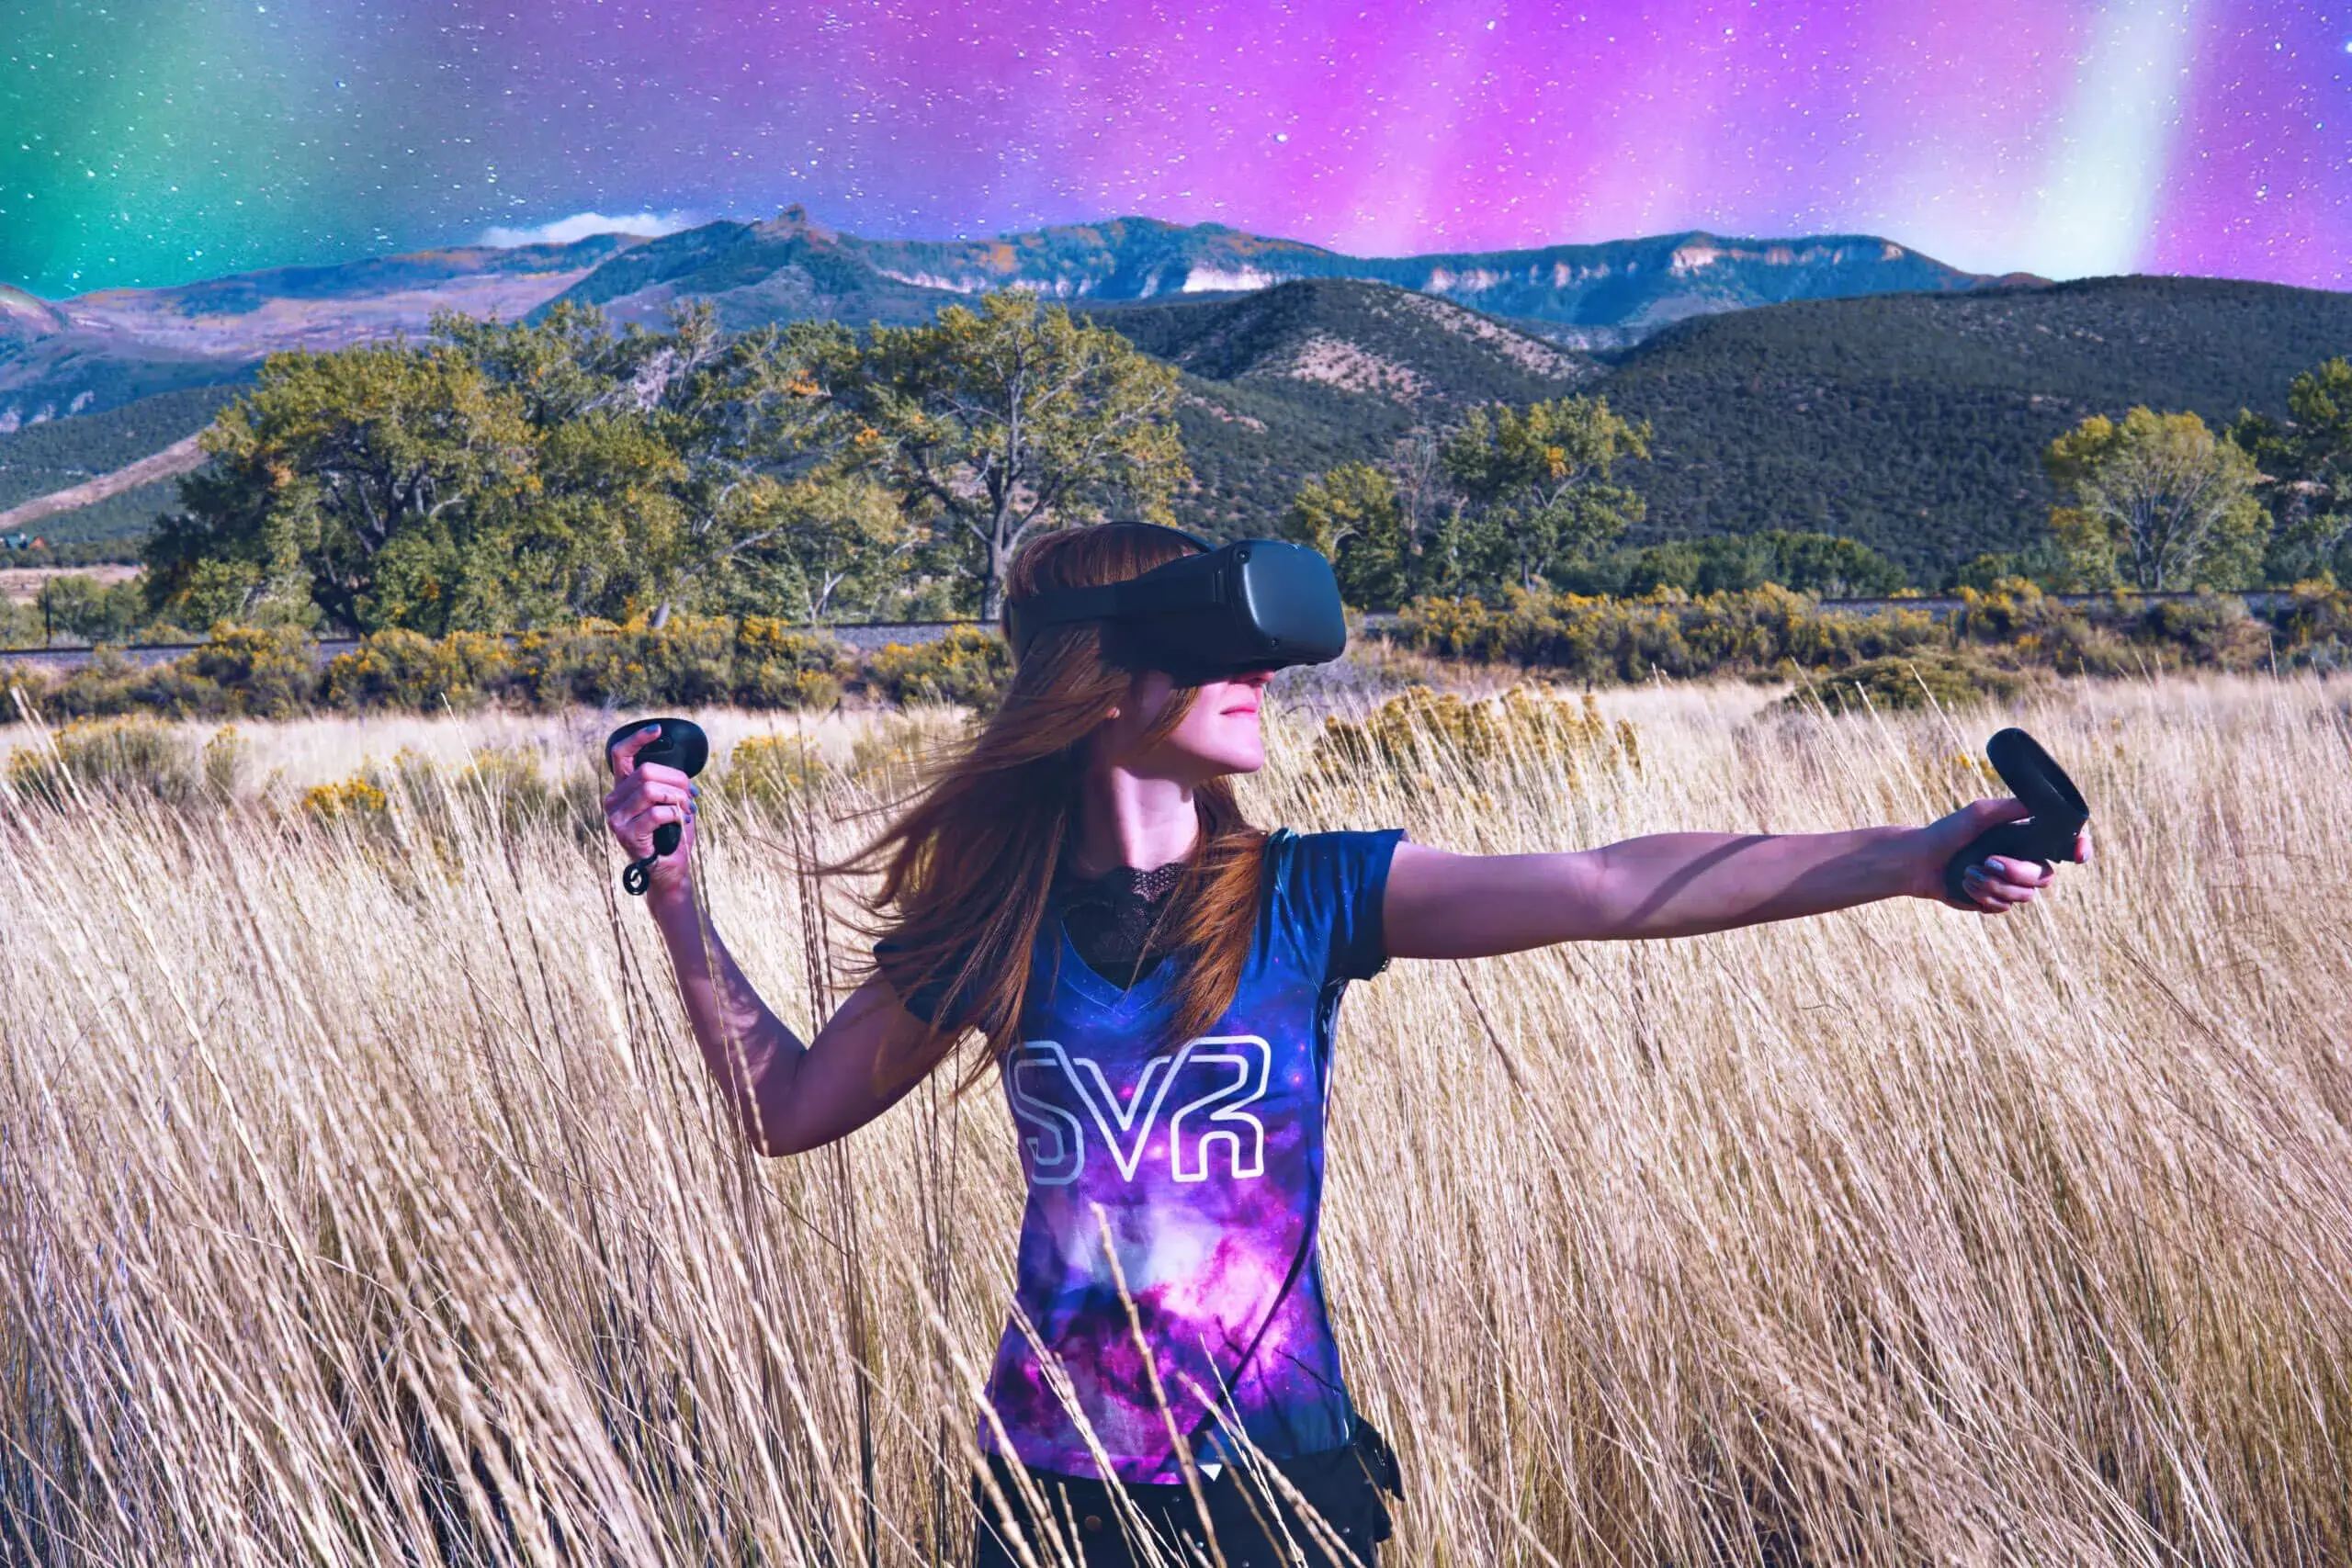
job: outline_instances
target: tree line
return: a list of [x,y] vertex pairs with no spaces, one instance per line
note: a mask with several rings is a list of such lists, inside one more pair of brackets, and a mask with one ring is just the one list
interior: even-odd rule
[[[1673,589],[1688,592],[1743,592],[1768,583],[1833,596],[1883,597],[1905,587],[1904,571],[1885,557],[1855,540],[1797,529],[1721,536],[1627,550],[1611,547],[1624,529],[1645,518],[1647,502],[1617,470],[1648,455],[1649,425],[1619,417],[1601,398],[1571,397],[1519,410],[1476,411],[1442,438],[1419,435],[1389,464],[1344,464],[1304,486],[1284,519],[1285,533],[1332,556],[1350,602],[1385,609],[1427,596],[1492,598],[1495,587],[1621,596]],[[2092,414],[2049,444],[2041,463],[2057,496],[2041,538],[2026,551],[1978,555],[1959,570],[1957,586],[1985,590],[2018,581],[2048,592],[2228,590],[2352,579],[2352,362],[2338,356],[2293,379],[2284,420],[2246,412],[2220,434],[2195,413],[2133,407],[2119,418]]]
[[224,410],[202,438],[211,462],[188,479],[144,550],[147,609],[179,625],[294,625],[345,632],[508,630],[590,619],[664,621],[674,613],[775,615],[814,624],[848,615],[994,615],[1006,558],[1032,530],[1121,515],[1160,517],[1186,470],[1170,420],[1176,375],[1113,334],[1008,292],[910,329],[807,322],[723,335],[707,304],[677,309],[663,332],[632,324],[616,334],[594,308],[560,303],[537,322],[503,323],[438,314],[432,341],[272,355],[253,390]]
[[2042,463],[2058,496],[2046,537],[2023,553],[1981,556],[1962,570],[1962,582],[1980,588],[2009,576],[2052,590],[2239,588],[2314,581],[2332,586],[2352,575],[2352,361],[2339,355],[2294,378],[2284,420],[2246,412],[2218,434],[2198,414],[2132,407],[2120,419],[2093,414],[2049,446]]
[[[996,615],[1008,558],[1033,531],[1123,517],[1172,521],[1172,499],[1192,481],[1175,415],[1180,377],[1117,333],[1010,290],[911,328],[805,322],[723,335],[707,304],[678,308],[664,330],[611,329],[594,308],[560,303],[535,323],[435,316],[432,340],[274,355],[202,437],[208,457],[144,547],[141,601],[149,618],[183,626],[283,626],[357,634],[395,627],[435,635],[687,614],[827,620]],[[1531,586],[1591,555],[1642,511],[1617,466],[1643,453],[1645,434],[1594,399],[1481,409],[1407,456],[1407,488],[1360,464],[1310,483],[1281,526],[1334,549],[1355,603],[1386,608],[1412,593]],[[122,595],[56,592],[48,609],[111,631],[123,617]]]
[[[808,322],[722,334],[707,305],[681,306],[660,332],[632,323],[616,333],[595,309],[562,302],[532,323],[435,316],[431,339],[273,355],[202,436],[209,456],[144,547],[144,577],[112,590],[68,577],[43,589],[37,634],[117,641],[139,626],[280,626],[322,633],[507,631],[601,621],[662,626],[673,615],[828,621],[996,615],[1008,557],[1034,531],[1126,516],[1166,521],[1192,479],[1175,417],[1180,376],[1109,328],[1010,290],[911,328]],[[1653,433],[1596,395],[1475,407],[1442,428],[1416,427],[1379,461],[1343,462],[1308,479],[1264,528],[1325,551],[1351,604],[1384,610],[1430,598],[1504,599],[1512,590],[1607,595],[1744,592],[1769,583],[1830,596],[1880,596],[1904,588],[1902,569],[1855,540],[1795,529],[1621,548],[1621,537],[1647,515],[1639,479]],[[2352,365],[2339,357],[2295,379],[2283,420],[2247,413],[2218,434],[2196,414],[2138,409],[2085,419],[2042,454],[2059,503],[2031,549],[1972,560],[1960,581],[1980,588],[2018,580],[2049,589],[2235,587],[2335,578],[2352,567]],[[17,607],[10,641],[31,629]]]

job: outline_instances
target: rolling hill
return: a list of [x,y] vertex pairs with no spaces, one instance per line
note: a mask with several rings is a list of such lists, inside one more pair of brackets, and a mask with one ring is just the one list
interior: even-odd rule
[[[40,498],[74,490],[152,458],[202,429],[250,379],[247,375],[233,381],[171,391],[95,413],[32,424],[0,435],[0,513],[10,513]],[[158,512],[176,502],[176,481],[166,479],[135,485],[100,500],[20,525],[55,543],[126,539],[145,534]]]
[[1267,531],[1306,478],[1343,462],[1385,457],[1415,426],[1436,426],[1473,404],[1493,401],[1526,402],[1562,394],[1599,379],[1603,368],[1590,356],[1563,350],[1518,327],[1434,298],[1386,286],[1340,280],[1288,282],[1243,297],[1093,308],[1086,314],[1184,372],[1186,395],[1177,413],[1196,486],[1178,502],[1185,525],[1216,537]]
[[1654,423],[1654,461],[1633,470],[1651,506],[1645,539],[1787,527],[1839,533],[1872,545],[1928,581],[1982,551],[2020,548],[2041,533],[2052,499],[2038,460],[2048,441],[2091,412],[2118,414],[2134,404],[2196,412],[2218,427],[2248,408],[2282,415],[2290,380],[2331,355],[2352,354],[2352,295],[2215,279],[2132,276],[1956,295],[1918,295],[1779,306],[1687,321],[1653,337],[1617,360],[1600,385],[1614,407]]
[[1306,479],[1342,460],[1385,456],[1415,424],[1439,424],[1469,403],[1594,392],[1653,425],[1653,460],[1625,470],[1648,501],[1649,515],[1628,543],[1781,528],[1838,533],[1871,544],[1929,586],[1980,552],[2024,547],[2041,533],[2052,499],[2038,460],[2050,439],[2091,412],[2119,413],[2135,403],[2196,411],[2218,427],[2246,408],[2280,413],[2291,378],[2333,354],[2352,354],[2352,295],[2211,279],[2125,277],[1978,291],[1795,303],[1707,316],[1676,324],[1625,353],[1532,363],[1515,351],[1539,330],[1463,312],[1440,326],[1437,300],[1364,284],[1289,284],[1238,300],[1096,309],[1091,314],[1187,372],[1190,398],[1179,416],[1199,489],[1179,502],[1187,525],[1216,535],[1267,526]]
[[161,288],[101,290],[52,303],[0,285],[0,436],[42,422],[93,414],[163,393],[246,378],[267,353],[291,348],[327,349],[398,333],[422,336],[434,311],[444,308],[514,319],[587,275],[608,257],[642,241],[628,236],[597,235],[563,246],[458,247],[326,266],[281,268]]
[[[1560,321],[1488,314],[1424,289],[1338,276],[1305,276],[1238,293],[1197,288],[1321,265],[1333,254],[1204,227],[1105,225],[991,243],[1012,253],[854,240],[790,214],[766,225],[710,225],[659,240],[549,249],[497,287],[540,288],[657,319],[676,298],[711,299],[730,324],[859,309],[870,319],[919,320],[988,272],[1057,294],[1183,373],[1180,423],[1197,484],[1179,503],[1187,525],[1217,536],[1267,530],[1305,479],[1344,460],[1387,457],[1411,431],[1439,427],[1471,404],[1596,392],[1654,426],[1654,460],[1628,470],[1651,509],[1634,542],[1779,527],[1837,532],[1873,545],[1931,586],[1975,553],[2022,547],[2040,532],[2051,502],[2037,457],[2051,438],[2084,415],[2146,403],[2226,422],[2245,407],[2279,413],[2292,376],[2352,347],[2352,295],[2209,279],[2135,277],[1959,287],[1712,310],[1649,329],[1633,347],[1589,353],[1562,344]],[[0,510],[158,451],[203,424],[231,388],[173,392],[0,434]],[[170,496],[164,485],[46,521],[51,536],[76,540],[132,533]],[[0,296],[0,327],[44,341],[58,334],[42,301]],[[414,310],[423,269],[378,271],[379,310]],[[277,298],[258,286],[204,298],[263,313]],[[1681,295],[1652,295],[1634,315],[1699,299],[1687,267]],[[331,279],[288,279],[273,285],[331,296]],[[1498,285],[1486,297],[1523,304]]]

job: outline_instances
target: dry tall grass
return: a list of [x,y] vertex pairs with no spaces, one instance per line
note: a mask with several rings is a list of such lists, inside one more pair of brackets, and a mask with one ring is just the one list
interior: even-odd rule
[[[1471,966],[1403,964],[1351,997],[1343,1017],[1326,1247],[1353,1392],[1401,1449],[1409,1490],[1389,1560],[1406,1563],[2314,1563],[2352,1559],[2352,730],[2343,685],[2205,682],[2075,690],[2022,714],[2091,795],[2101,859],[2041,906],[1996,923],[1912,904],[1689,942],[1567,948]],[[1001,1326],[1021,1193],[1000,1102],[922,1092],[838,1154],[756,1162],[719,1125],[649,919],[615,893],[616,853],[464,792],[378,825],[197,804],[6,801],[0,898],[0,1560],[44,1563],[920,1562],[960,1561],[976,1379]],[[1311,725],[1276,724],[1274,763],[1250,791],[1261,819],[1307,827],[1404,823],[1422,841],[1494,851],[1579,846],[1668,826],[1792,829],[1927,818],[1984,788],[1964,763],[1993,723],[1763,716],[1754,691],[1622,694],[1602,711],[1640,724],[1640,769],[1524,746],[1334,780],[1310,762]],[[805,904],[783,851],[805,826],[839,846],[859,786],[837,785],[803,812],[712,809],[703,874],[718,926],[784,1017],[811,1019]]]

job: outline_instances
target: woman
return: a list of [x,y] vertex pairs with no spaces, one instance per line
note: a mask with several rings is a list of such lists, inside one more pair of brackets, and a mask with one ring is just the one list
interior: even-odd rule
[[[1315,1256],[1332,1021],[1341,990],[1399,958],[1470,958],[1569,941],[1690,935],[1907,896],[1939,899],[1943,864],[1986,828],[2026,814],[2015,800],[1980,800],[1930,825],[1806,835],[1657,834],[1575,853],[1476,857],[1403,842],[1400,830],[1295,835],[1247,823],[1230,780],[1263,764],[1259,705],[1268,670],[1186,683],[1136,658],[1116,622],[1079,620],[1033,632],[1001,705],[975,739],[854,865],[878,872],[876,969],[805,1045],[766,1009],[698,913],[690,878],[695,787],[676,770],[631,762],[650,730],[618,748],[606,820],[633,860],[664,822],[683,823],[686,842],[653,868],[648,902],[666,942],[702,1053],[758,1151],[781,1156],[816,1148],[871,1121],[971,1038],[974,1076],[996,1065],[1020,1134],[1027,1191],[1013,1311],[989,1380],[977,1563],[1019,1562],[1004,1533],[1038,1534],[1038,1498],[1088,1563],[1128,1562],[1127,1530],[1215,1532],[1227,1568],[1280,1561],[1270,1535],[1372,1559],[1389,1525],[1379,1487],[1396,1490],[1393,1460],[1348,1400]],[[1177,531],[1122,523],[1044,536],[1016,555],[1007,582],[1013,604],[1134,578],[1201,547]],[[2031,901],[2052,873],[2037,863],[1996,859],[1967,873],[1974,909],[1997,914]]]

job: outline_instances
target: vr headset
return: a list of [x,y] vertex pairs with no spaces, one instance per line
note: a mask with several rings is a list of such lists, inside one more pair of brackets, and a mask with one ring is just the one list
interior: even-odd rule
[[1317,551],[1273,539],[1247,539],[1215,547],[1186,533],[1202,552],[1173,560],[1133,579],[1102,586],[1059,590],[1007,603],[1007,634],[1017,660],[1045,626],[1083,620],[1106,621],[1105,650],[1119,662],[1165,670],[1189,684],[1250,671],[1329,661],[1345,649],[1346,631],[1337,582],[1330,563]]

